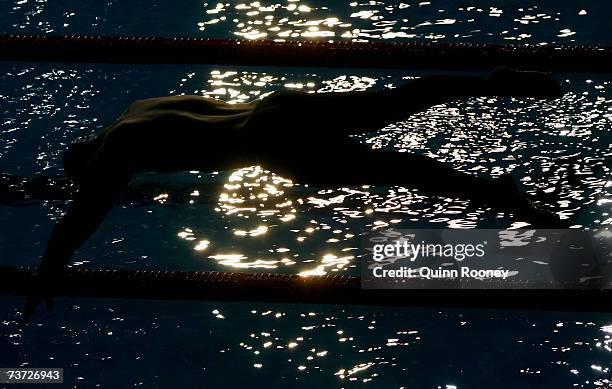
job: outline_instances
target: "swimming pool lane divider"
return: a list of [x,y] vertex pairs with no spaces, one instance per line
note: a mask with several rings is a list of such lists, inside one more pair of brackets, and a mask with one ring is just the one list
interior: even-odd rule
[[[385,289],[362,289],[360,277],[344,275],[302,276],[289,274],[230,272],[195,272],[143,270],[70,268],[60,280],[55,280],[50,291],[53,296],[88,298],[102,298],[219,301],[277,303],[292,303],[411,307],[546,310],[612,312],[612,295],[609,290],[531,289],[520,289],[519,283],[506,283],[507,289]],[[5,267],[0,267],[0,295],[26,296],[36,290],[35,267]]]
[[560,72],[612,73],[612,48],[592,46],[513,45],[458,43],[405,42],[303,41],[239,40],[197,38],[134,37],[54,35],[0,35],[0,61],[84,62],[134,64],[205,64],[259,66],[412,69],[487,71],[499,66]]

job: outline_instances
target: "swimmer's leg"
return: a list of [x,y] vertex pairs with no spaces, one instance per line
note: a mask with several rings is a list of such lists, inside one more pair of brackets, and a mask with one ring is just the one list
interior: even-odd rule
[[[335,159],[332,164],[327,161],[328,169],[317,169],[316,175],[310,175],[305,165],[296,177],[299,182],[302,176],[314,185],[320,184],[326,185],[374,185],[387,186],[402,185],[419,189],[427,194],[472,200],[479,204],[486,204],[499,201],[492,194],[500,190],[501,186],[496,180],[474,176],[459,171],[430,157],[416,154],[374,150],[365,145],[349,140],[342,146],[341,159]],[[309,174],[301,176],[300,172]]]
[[311,131],[322,128],[326,131],[332,129],[346,133],[357,133],[378,129],[390,124],[404,119],[414,113],[422,111],[430,107],[457,99],[482,96],[526,96],[546,98],[562,96],[559,84],[546,73],[534,72],[521,72],[501,67],[487,76],[472,76],[438,75],[427,76],[411,81],[396,88],[379,91],[373,91],[338,93],[307,93],[295,91],[281,91],[268,96],[257,103],[255,113],[273,110],[276,117],[281,117],[285,124],[289,123],[293,127],[297,126],[306,127]]
[[429,195],[466,199],[478,206],[485,206],[518,214],[533,223],[538,223],[547,227],[560,227],[558,217],[533,207],[532,203],[522,195],[509,175],[504,175],[496,179],[479,177],[461,172],[432,158],[416,154],[373,150],[366,146],[353,142],[347,142],[352,144],[343,146],[342,157],[335,160],[333,164],[322,164],[321,167],[328,166],[327,170],[322,167],[315,172],[309,171],[306,165],[297,170],[296,179],[300,181],[300,171],[304,173],[303,180],[315,186],[340,185],[362,185],[403,186],[415,188]]

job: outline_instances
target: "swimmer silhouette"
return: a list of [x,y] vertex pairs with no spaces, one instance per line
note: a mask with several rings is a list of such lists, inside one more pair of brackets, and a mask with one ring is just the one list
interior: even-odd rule
[[[71,179],[64,176],[48,176],[44,175],[24,176],[4,173],[0,173],[0,205],[4,205],[17,207],[26,206],[41,201],[48,200],[65,201],[73,199],[78,189]],[[160,203],[154,198],[160,193],[172,193],[172,197],[165,202],[180,204],[193,200],[193,191],[197,189],[200,194],[197,199],[199,203],[218,201],[218,185],[211,183],[197,183],[147,181],[132,183],[121,192],[115,204],[133,206],[154,205]]]
[[[78,183],[79,189],[69,210],[53,229],[39,268],[41,290],[60,279],[73,254],[95,231],[135,173],[151,171],[160,172],[229,170],[257,164],[296,182],[314,186],[381,185],[406,185],[430,194],[469,199],[473,202],[516,212],[535,221],[544,219],[549,224],[557,219],[533,208],[528,200],[520,194],[511,178],[507,175],[495,180],[468,175],[422,155],[374,150],[351,139],[349,135],[376,130],[435,105],[458,99],[476,96],[525,96],[541,98],[556,98],[562,95],[561,86],[546,73],[517,71],[499,67],[487,77],[439,75],[420,78],[393,89],[360,92],[316,94],[288,91],[274,93],[258,101],[244,104],[230,104],[198,96],[172,96],[136,101],[110,126],[97,135],[85,138],[69,146],[64,155],[65,173]],[[44,293],[38,291],[29,298],[22,322],[26,323]]]

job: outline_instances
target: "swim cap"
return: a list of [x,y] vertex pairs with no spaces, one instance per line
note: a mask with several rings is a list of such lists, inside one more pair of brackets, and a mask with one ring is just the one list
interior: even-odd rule
[[72,142],[64,152],[63,161],[64,168],[66,175],[72,178],[77,178],[81,177],[89,161],[93,156],[99,147],[98,136],[94,134],[90,135],[79,137]]

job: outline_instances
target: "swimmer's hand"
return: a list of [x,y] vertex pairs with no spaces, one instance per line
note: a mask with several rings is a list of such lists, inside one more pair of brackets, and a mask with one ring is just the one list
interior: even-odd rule
[[492,83],[492,88],[501,94],[511,96],[518,96],[544,98],[559,98],[563,96],[563,91],[559,82],[552,77],[550,73],[534,71],[521,71],[505,67],[498,67],[487,77]]
[[24,328],[32,317],[38,305],[43,301],[45,301],[47,309],[53,309],[54,303],[51,293],[52,289],[52,282],[57,282],[57,279],[47,272],[37,271],[33,276],[30,287],[30,292],[26,298],[26,304],[21,318],[18,324],[18,328]]

